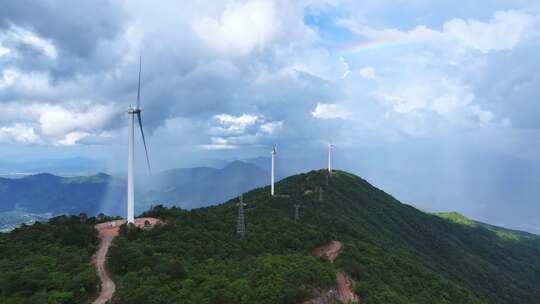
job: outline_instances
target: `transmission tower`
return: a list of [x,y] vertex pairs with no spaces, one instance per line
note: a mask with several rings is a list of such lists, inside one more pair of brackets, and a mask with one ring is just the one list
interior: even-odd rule
[[322,202],[323,200],[323,187],[321,186],[318,187],[318,192],[319,196],[318,198],[319,202]]
[[246,230],[245,231],[244,211],[244,206],[246,205],[243,201],[243,195],[240,195],[240,200],[238,204],[239,207],[238,212],[237,231],[237,235],[242,238],[246,237],[245,236]]
[[295,212],[295,222],[298,222],[299,218],[299,211],[300,205],[298,204],[294,204]]

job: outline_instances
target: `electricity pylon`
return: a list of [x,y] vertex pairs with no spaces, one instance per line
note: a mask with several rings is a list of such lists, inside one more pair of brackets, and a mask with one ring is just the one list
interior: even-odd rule
[[295,210],[295,222],[298,222],[299,218],[299,211],[300,205],[298,204],[294,204]]
[[246,231],[245,227],[244,210],[244,206],[246,205],[243,201],[243,195],[240,195],[240,200],[238,204],[239,207],[238,212],[237,230],[237,234],[240,238],[244,238],[245,236]]

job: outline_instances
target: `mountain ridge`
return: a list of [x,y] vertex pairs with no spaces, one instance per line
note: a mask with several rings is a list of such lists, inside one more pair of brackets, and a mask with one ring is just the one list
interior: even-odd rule
[[[246,210],[247,238],[239,241],[235,234],[237,211],[236,198],[219,205],[187,211],[175,208],[169,209],[158,206],[143,215],[162,218],[168,224],[150,231],[124,230],[113,246],[109,265],[120,287],[116,299],[117,303],[146,302],[145,294],[151,290],[163,296],[151,299],[157,303],[165,303],[169,300],[186,303],[298,303],[310,298],[314,289],[327,288],[333,284],[328,278],[335,276],[336,271],[343,270],[356,281],[355,291],[365,303],[533,303],[540,295],[540,288],[533,283],[540,281],[540,245],[536,242],[502,239],[495,232],[479,227],[471,227],[457,224],[402,203],[359,177],[343,171],[335,171],[328,181],[325,169],[288,177],[276,184],[277,193],[286,195],[270,198],[268,185],[243,194]],[[323,265],[311,259],[310,254],[313,249],[332,240],[340,240],[344,245],[344,250],[332,265]],[[176,260],[184,271],[179,278],[167,277],[160,279],[151,273],[166,266],[172,260]],[[304,264],[305,270],[295,269],[294,275],[279,266],[285,259],[289,265]],[[266,276],[285,283],[269,289],[262,284]],[[293,216],[293,204],[301,204],[300,222],[294,222]],[[230,292],[241,281],[247,289],[235,290],[246,297],[240,299]],[[132,276],[142,278],[138,283],[131,280]],[[275,269],[266,267],[267,263],[273,264]],[[322,200],[318,193],[322,187]],[[146,252],[143,257],[137,252]],[[136,266],[129,261],[138,261]],[[210,269],[221,269],[217,273]]]

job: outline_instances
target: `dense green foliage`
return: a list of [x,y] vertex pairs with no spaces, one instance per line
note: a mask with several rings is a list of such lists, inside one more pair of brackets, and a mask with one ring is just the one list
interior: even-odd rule
[[[111,249],[109,267],[118,283],[117,301],[121,303],[297,303],[311,294],[312,287],[324,287],[332,285],[334,280],[334,270],[332,265],[308,255],[311,249],[326,241],[315,226],[307,225],[295,225],[288,220],[283,221],[277,216],[270,216],[271,210],[261,205],[255,209],[246,210],[246,216],[250,219],[248,237],[242,241],[234,234],[236,207],[232,203],[216,208],[201,209],[188,212],[178,209],[155,208],[150,215],[165,218],[168,224],[151,230],[124,229]],[[256,226],[250,221],[257,221]]]
[[5,234],[0,234],[0,303],[7,304],[18,304],[33,303],[40,304],[81,303],[95,295],[98,280],[90,260],[98,242],[97,231],[93,228],[94,218],[88,219],[84,216],[78,217],[54,217],[47,223],[37,223],[31,226],[23,226]]
[[[338,171],[326,182],[325,171],[316,171],[290,177],[277,184],[278,193],[287,193],[289,197],[268,197],[268,186],[245,193],[247,238],[243,240],[237,238],[235,233],[237,210],[236,199],[218,206],[188,211],[158,207],[144,215],[163,218],[167,224],[152,230],[123,229],[110,253],[109,267],[115,275],[118,287],[115,299],[116,303],[298,303],[308,298],[313,288],[324,288],[331,285],[336,267],[343,270],[355,279],[357,292],[366,304],[421,303],[535,303],[540,296],[540,246],[535,236],[525,240],[502,238],[494,231],[483,227],[462,225],[418,210],[402,203],[354,175]],[[311,257],[312,249],[333,239],[342,241],[346,247],[333,265]],[[301,220],[296,224],[293,218],[295,202],[301,204]],[[323,199],[319,202],[318,186],[323,188]]]

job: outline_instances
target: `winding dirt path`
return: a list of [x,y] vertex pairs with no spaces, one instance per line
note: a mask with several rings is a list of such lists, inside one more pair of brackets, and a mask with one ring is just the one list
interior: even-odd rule
[[[360,303],[359,297],[353,292],[352,288],[354,281],[341,271],[336,271],[336,284],[337,288],[333,288],[324,292],[319,291],[319,297],[303,302],[303,304],[318,304],[335,303],[339,301],[342,303]],[[338,241],[332,241],[327,244],[313,250],[312,254],[317,257],[322,257],[332,263],[334,262],[341,252],[343,248],[343,244]]]
[[[115,291],[115,285],[108,273],[105,266],[106,264],[107,254],[113,240],[119,233],[119,227],[125,223],[125,220],[116,220],[113,221],[102,223],[95,226],[99,233],[100,241],[99,247],[92,260],[95,265],[98,276],[101,282],[101,291],[98,297],[91,304],[104,304],[110,301]],[[139,218],[135,220],[135,225],[142,228],[145,227],[145,222],[148,222],[152,227],[161,222],[159,219],[151,218]]]

